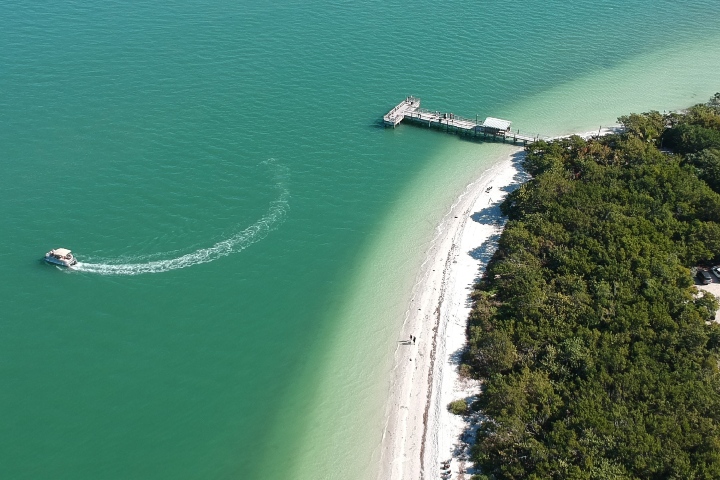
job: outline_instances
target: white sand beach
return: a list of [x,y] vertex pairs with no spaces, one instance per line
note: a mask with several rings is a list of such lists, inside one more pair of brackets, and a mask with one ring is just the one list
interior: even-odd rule
[[[506,196],[528,178],[519,167],[525,152],[519,147],[515,152],[489,169],[468,186],[446,214],[438,228],[418,275],[396,350],[384,431],[380,448],[381,454],[379,479],[408,480],[440,478],[442,463],[450,460],[450,473],[443,478],[469,478],[474,466],[468,461],[469,447],[480,419],[478,414],[466,417],[451,414],[446,406],[451,402],[462,398],[471,404],[480,389],[480,382],[459,376],[458,368],[465,343],[465,332],[470,306],[469,294],[476,279],[480,276],[495,250],[505,221],[499,206]],[[576,134],[584,138],[618,132],[620,127],[613,126],[597,131]]]
[[[460,354],[465,343],[465,328],[470,307],[468,296],[474,282],[494,252],[504,221],[498,206],[509,191],[518,187],[525,179],[519,168],[523,152],[519,147],[511,156],[496,164],[468,186],[442,220],[419,273],[399,339],[405,341],[398,344],[381,448],[381,461],[379,478],[396,480],[440,477],[440,462],[454,456],[451,467],[456,474],[461,467],[470,468],[458,461],[464,452],[460,438],[467,427],[466,420],[448,413],[447,404],[456,399],[468,397],[479,390],[477,381],[459,379],[457,368]],[[409,340],[412,334],[417,341]]]

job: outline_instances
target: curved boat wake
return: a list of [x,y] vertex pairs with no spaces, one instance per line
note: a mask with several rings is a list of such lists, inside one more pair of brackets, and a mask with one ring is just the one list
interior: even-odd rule
[[141,263],[115,263],[111,260],[106,263],[89,263],[79,262],[71,268],[74,270],[105,275],[135,275],[149,273],[160,273],[210,262],[240,251],[263,239],[283,221],[287,213],[290,194],[286,185],[287,169],[272,159],[262,163],[272,167],[279,195],[277,199],[271,202],[268,212],[257,221],[241,231],[224,240],[218,242],[207,248],[202,248],[190,253],[174,258],[149,261]]

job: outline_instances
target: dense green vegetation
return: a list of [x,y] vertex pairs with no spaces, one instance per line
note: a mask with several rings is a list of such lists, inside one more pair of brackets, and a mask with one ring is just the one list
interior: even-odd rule
[[515,479],[693,479],[720,479],[720,325],[708,322],[719,305],[712,295],[697,295],[689,267],[720,259],[720,93],[707,103],[690,108],[687,113],[662,115],[656,111],[619,118],[626,132],[588,141],[577,137],[529,146],[524,166],[533,178],[509,196],[501,207],[508,218],[498,249],[473,294],[464,367],[485,381],[478,406],[487,418],[479,430],[472,458],[484,473],[474,478]]
[[461,399],[451,402],[448,406],[448,410],[452,413],[456,415],[464,415],[469,412],[468,406],[466,400]]

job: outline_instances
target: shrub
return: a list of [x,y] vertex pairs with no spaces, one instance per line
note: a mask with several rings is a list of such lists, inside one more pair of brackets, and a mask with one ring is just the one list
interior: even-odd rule
[[472,378],[472,367],[469,365],[464,363],[460,365],[458,373],[461,378],[466,379]]
[[456,415],[464,415],[468,413],[468,406],[465,400],[460,399],[452,402],[448,405],[448,410],[452,413]]

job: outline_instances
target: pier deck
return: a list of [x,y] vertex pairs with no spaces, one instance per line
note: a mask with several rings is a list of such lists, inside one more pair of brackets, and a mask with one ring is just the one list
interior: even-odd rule
[[414,112],[420,107],[420,99],[410,96],[409,96],[395,107],[383,117],[384,122],[386,126],[392,126],[393,128],[401,122],[405,116]]
[[397,105],[383,117],[385,125],[395,127],[404,120],[434,128],[443,129],[447,132],[485,138],[490,136],[494,139],[500,139],[504,142],[509,141],[526,145],[533,143],[542,138],[537,135],[520,134],[519,130],[515,131],[510,129],[511,122],[491,117],[487,117],[482,123],[478,123],[478,117],[474,120],[458,116],[452,113],[446,113],[421,109],[419,98],[410,96]]

